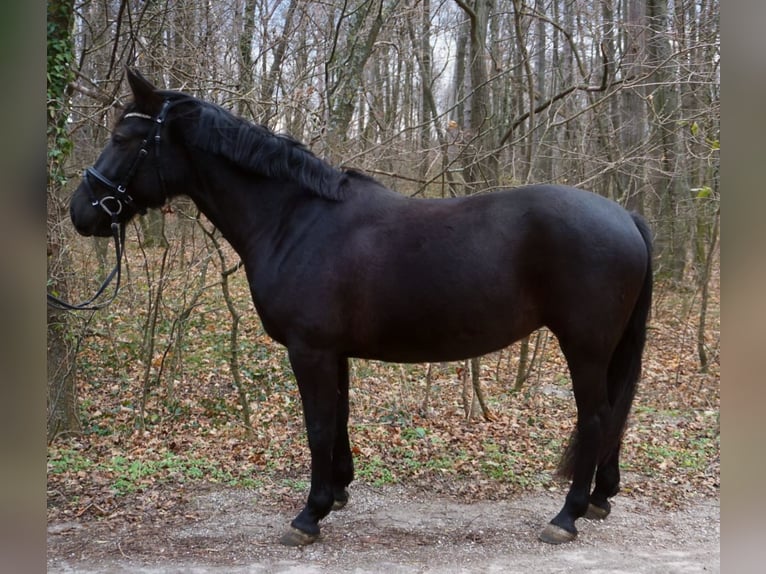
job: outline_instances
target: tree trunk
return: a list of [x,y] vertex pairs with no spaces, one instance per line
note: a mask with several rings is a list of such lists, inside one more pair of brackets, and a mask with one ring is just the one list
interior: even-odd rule
[[241,96],[239,99],[238,113],[242,115],[245,113],[248,101],[254,98],[255,90],[255,76],[254,63],[252,54],[254,47],[253,43],[255,34],[255,15],[257,0],[246,0],[241,23],[241,28],[238,38],[239,68],[239,76],[238,91]]
[[[371,55],[380,31],[387,16],[384,12],[385,1],[381,0],[369,0],[354,8],[349,7],[339,15],[339,20],[336,24],[332,50],[325,69],[327,92],[327,105],[329,113],[327,128],[327,144],[329,154],[333,162],[341,163],[346,153],[346,145],[349,139],[349,129],[357,100],[357,94],[362,86],[364,68]],[[343,25],[348,19],[348,27]]]
[[466,66],[468,38],[470,33],[469,25],[465,25],[460,27],[456,41],[455,65],[454,74],[453,87],[451,93],[452,98],[449,104],[454,110],[452,119],[456,122],[457,126],[460,130],[464,129],[466,124],[465,104],[466,88]]
[[146,214],[139,217],[138,219],[142,233],[144,247],[150,248],[155,247],[168,248],[168,243],[165,234],[165,220],[164,215],[161,210],[149,210]]
[[523,179],[524,183],[529,183],[533,173],[533,164],[536,153],[537,145],[536,141],[537,137],[535,128],[536,118],[535,109],[536,105],[535,90],[535,76],[532,70],[530,59],[526,45],[526,39],[523,31],[522,20],[523,1],[519,0],[513,0],[514,10],[514,28],[518,51],[525,74],[526,78],[526,88],[527,104],[529,111],[527,137],[524,145],[526,152],[526,166]]
[[705,334],[706,330],[707,314],[709,302],[709,287],[714,259],[717,247],[719,231],[720,213],[716,210],[707,254],[704,266],[698,276],[698,283],[701,293],[700,307],[697,334],[697,346],[701,373],[707,373],[709,365],[709,357],[706,349]]
[[[432,88],[433,80],[431,45],[431,28],[430,23],[431,15],[430,0],[423,0],[421,18],[422,27],[421,32],[420,44],[415,47],[416,53],[420,55],[418,59],[420,74],[420,94],[418,114],[418,121],[421,127],[419,146],[423,155],[418,167],[418,176],[422,181],[426,177],[429,164],[429,151],[431,147],[431,133],[429,121],[433,111],[435,120],[436,112],[430,108],[433,102]],[[413,25],[410,21],[409,32],[414,45]]]
[[488,421],[492,420],[494,418],[489,408],[486,403],[485,395],[481,385],[480,372],[480,359],[476,357],[470,360],[471,372],[471,376],[474,399],[471,411],[475,415],[477,408],[477,403],[481,410],[483,418]]
[[275,47],[272,61],[267,75],[261,82],[260,98],[259,107],[261,111],[256,120],[266,125],[270,124],[277,110],[277,106],[273,103],[275,100],[275,90],[281,70],[289,41],[293,32],[293,20],[299,0],[291,0],[284,18],[284,25],[280,36]]
[[649,96],[652,111],[651,120],[652,128],[650,153],[654,156],[653,185],[657,206],[654,211],[659,217],[655,238],[656,258],[659,263],[658,274],[666,276],[677,283],[681,283],[686,263],[685,238],[688,234],[688,224],[681,211],[683,202],[691,199],[686,173],[678,147],[678,127],[681,122],[679,100],[671,68],[673,64],[670,41],[667,35],[668,0],[647,0],[648,35],[647,40],[647,65],[651,67],[653,89]]
[[469,66],[471,83],[469,113],[466,123],[466,136],[470,152],[464,156],[466,179],[466,196],[496,186],[498,181],[498,164],[496,152],[496,144],[492,137],[495,132],[490,125],[489,119],[491,112],[491,97],[488,79],[486,44],[490,10],[492,6],[491,0],[476,0],[470,5],[462,0],[456,0],[459,5],[469,17],[470,26],[469,37]]
[[[638,86],[625,88],[622,92],[622,111],[620,119],[620,141],[623,155],[628,160],[624,161],[620,175],[620,187],[625,194],[619,198],[620,202],[629,209],[644,213],[643,161],[640,157],[640,149],[646,137],[646,114],[643,90]],[[643,71],[643,61],[645,50],[645,27],[644,22],[645,0],[623,0],[627,4],[622,30],[623,66],[628,86],[639,79]]]
[[520,340],[519,360],[513,389],[514,393],[520,391],[527,379],[529,371],[529,348],[530,336],[528,335]]
[[[551,151],[553,147],[550,140],[552,134],[551,130],[545,129],[540,126],[540,136],[537,129],[530,135],[537,140],[537,153],[532,159],[531,171],[533,183],[550,181],[552,173]],[[546,78],[547,74],[546,33],[544,18],[537,18],[535,29],[535,52],[534,56],[535,62],[534,70],[535,78],[535,98],[544,101],[547,96]],[[535,11],[544,15],[545,6],[541,0],[535,0]],[[538,124],[542,118],[537,118]]]
[[[71,143],[67,129],[69,85],[73,78],[71,66],[73,55],[72,35],[74,8],[74,1],[48,1],[47,8],[48,35],[47,40],[48,108],[47,123],[48,163],[47,200],[47,252],[48,290],[65,300],[69,298],[69,287],[65,271],[70,268],[67,251],[63,249],[64,239],[62,231],[65,225],[66,213],[60,198],[65,180],[64,164],[71,148]],[[70,335],[71,327],[67,313],[49,308],[47,314],[47,378],[48,400],[47,433],[49,442],[59,434],[80,431],[75,381],[75,367],[74,354],[77,346]]]

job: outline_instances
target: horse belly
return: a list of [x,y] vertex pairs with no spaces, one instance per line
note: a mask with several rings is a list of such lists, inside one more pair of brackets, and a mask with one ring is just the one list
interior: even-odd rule
[[514,308],[510,304],[510,299],[496,302],[460,301],[445,304],[443,300],[427,302],[417,300],[399,305],[397,312],[388,307],[377,321],[372,322],[365,338],[352,354],[356,357],[403,363],[454,361],[483,355],[503,348],[528,334],[541,325],[536,313],[526,308],[520,300]]

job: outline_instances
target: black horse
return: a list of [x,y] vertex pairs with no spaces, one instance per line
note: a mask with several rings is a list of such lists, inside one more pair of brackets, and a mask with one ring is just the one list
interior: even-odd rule
[[176,91],[158,90],[135,71],[127,71],[134,98],[116,124],[110,141],[71,198],[71,219],[80,234],[106,236],[137,213],[162,206],[170,197],[187,194],[230,242],[243,260],[255,306],[267,333],[287,349],[301,395],[312,461],[309,499],[280,541],[289,545],[309,544],[318,538],[320,519],[346,504],[354,470],[348,435],[349,356],[397,362],[449,361],[482,355],[505,347],[544,325],[557,336],[570,370],[577,409],[577,426],[562,461],[562,470],[573,480],[562,509],[541,532],[540,539],[556,544],[576,537],[575,521],[582,516],[606,517],[620,481],[618,462],[623,433],[640,374],[652,288],[650,232],[641,218],[602,196],[567,186],[536,185],[455,199],[408,199],[359,172],[335,169],[294,140],[248,122],[214,105]]

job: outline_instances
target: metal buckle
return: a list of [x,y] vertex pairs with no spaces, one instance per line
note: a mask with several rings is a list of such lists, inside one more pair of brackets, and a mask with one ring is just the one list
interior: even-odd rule
[[[98,203],[101,207],[109,216],[114,217],[120,214],[123,208],[123,203],[117,198],[113,196],[106,196],[101,198]],[[116,210],[111,210],[106,203],[108,199],[115,202],[117,206]]]

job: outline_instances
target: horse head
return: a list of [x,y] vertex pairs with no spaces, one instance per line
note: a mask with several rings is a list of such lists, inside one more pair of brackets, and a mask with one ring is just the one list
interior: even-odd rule
[[173,138],[167,122],[170,109],[177,101],[178,93],[159,90],[136,71],[128,69],[127,76],[133,95],[133,102],[127,106],[114,127],[111,138],[93,166],[85,170],[82,181],[73,194],[70,204],[70,216],[77,231],[83,235],[111,236],[115,225],[122,225],[139,213],[145,213],[147,209],[160,207],[169,199],[168,190],[178,185],[182,170],[172,168],[178,164],[179,147],[173,144]]

